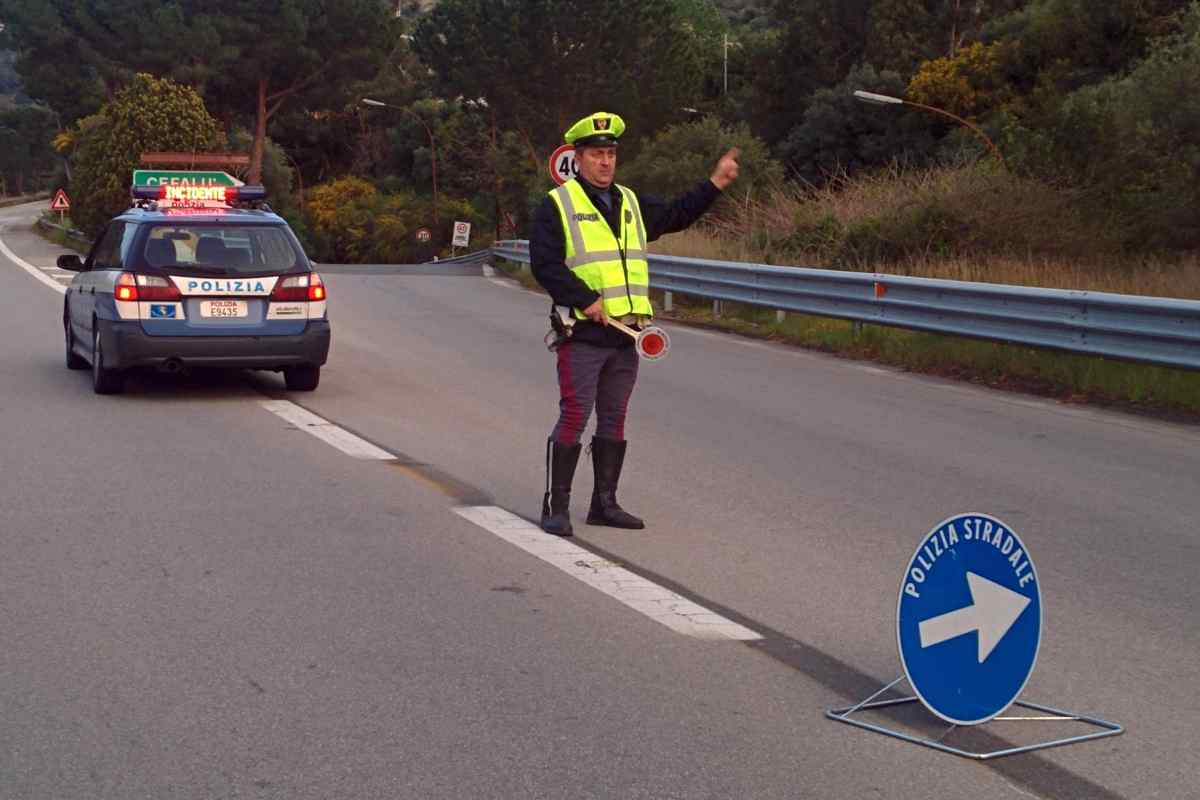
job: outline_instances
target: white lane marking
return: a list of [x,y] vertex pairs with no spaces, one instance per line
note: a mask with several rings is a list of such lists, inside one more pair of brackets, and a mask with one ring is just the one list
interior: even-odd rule
[[488,278],[487,280],[493,284],[505,288],[520,291],[525,291],[524,287],[518,284],[514,284],[511,280],[498,278]]
[[394,460],[396,456],[289,401],[278,400],[276,401],[262,401],[261,406],[301,429],[352,457],[367,460]]
[[701,639],[719,641],[750,641],[762,639],[759,634],[584,549],[566,539],[552,536],[525,520],[501,508],[491,506],[457,507],[454,512],[471,522],[618,600],[624,604],[679,633]]
[[66,294],[67,286],[49,276],[39,268],[25,261],[16,255],[4,242],[0,237],[0,250],[3,254],[38,280],[50,287],[61,294]]

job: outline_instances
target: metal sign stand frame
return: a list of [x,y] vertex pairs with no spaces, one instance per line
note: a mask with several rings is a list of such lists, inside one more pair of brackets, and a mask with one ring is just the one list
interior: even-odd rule
[[902,682],[907,682],[906,676],[901,676],[856,705],[827,711],[825,716],[830,719],[963,757],[981,761],[1123,734],[1124,729],[1121,725],[1100,719],[1018,700],[1014,701],[1013,705],[1040,712],[1042,716],[996,716],[995,721],[1064,721],[1084,723],[1103,729],[1093,733],[982,753],[965,750],[945,744],[942,740],[961,725],[952,724],[936,739],[924,738],[850,717],[856,712],[919,702],[919,697],[909,696],[879,701],[874,700]]

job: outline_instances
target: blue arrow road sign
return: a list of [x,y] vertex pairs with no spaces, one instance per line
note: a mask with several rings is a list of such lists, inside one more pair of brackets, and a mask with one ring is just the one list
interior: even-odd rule
[[898,600],[897,631],[900,656],[908,680],[921,701],[934,714],[955,724],[972,725],[988,721],[1003,711],[1020,695],[1033,669],[1040,643],[1042,616],[1039,583],[1030,554],[1015,532],[996,518],[970,512],[944,520],[923,539],[905,571]]

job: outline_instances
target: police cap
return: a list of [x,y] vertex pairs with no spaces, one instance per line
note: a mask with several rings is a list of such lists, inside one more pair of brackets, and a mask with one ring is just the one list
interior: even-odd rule
[[564,134],[564,141],[577,147],[594,146],[616,146],[618,140],[625,130],[625,122],[620,116],[606,112],[597,112],[578,121]]

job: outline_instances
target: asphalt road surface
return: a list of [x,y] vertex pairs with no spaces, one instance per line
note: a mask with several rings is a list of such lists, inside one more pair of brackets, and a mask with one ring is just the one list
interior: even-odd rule
[[[1196,731],[1200,677],[1200,430],[997,392],[673,325],[670,358],[644,367],[631,407],[621,502],[649,523],[640,533],[584,525],[592,470],[581,462],[574,497],[577,555],[539,557],[455,509],[485,507],[518,534],[539,513],[546,437],[558,410],[553,358],[542,345],[546,299],[493,276],[327,274],[334,345],[318,391],[291,395],[274,373],[136,374],[122,396],[93,396],[87,375],[64,368],[57,250],[28,232],[36,207],[0,208],[0,612],[0,797],[13,798],[1160,798],[1200,797]],[[1022,698],[1124,724],[1124,735],[979,763],[826,719],[826,709],[854,704],[903,673],[896,649],[896,602],[905,568],[919,542],[941,519],[966,510],[993,514],[1017,530],[1035,557],[1045,616],[1039,657]],[[986,751],[1094,731],[1080,723],[999,721],[952,731],[917,706],[867,718],[900,730]],[[754,633],[744,639],[689,635],[653,616],[650,582],[701,607],[717,622]],[[624,602],[571,573],[620,568],[641,581],[646,602]],[[298,405],[331,425],[319,430],[279,414]],[[356,457],[322,429],[374,448],[377,457]]]

